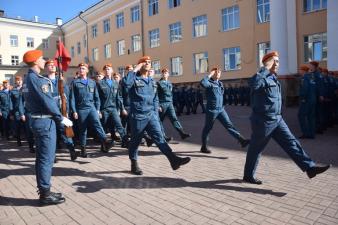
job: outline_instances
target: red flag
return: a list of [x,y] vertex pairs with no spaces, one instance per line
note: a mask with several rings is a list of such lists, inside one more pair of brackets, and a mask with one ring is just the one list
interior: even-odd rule
[[61,71],[67,71],[68,67],[69,63],[70,65],[71,59],[70,54],[61,41],[60,39],[58,42],[57,40],[57,51],[54,57],[55,59],[58,63],[57,65],[59,66]]

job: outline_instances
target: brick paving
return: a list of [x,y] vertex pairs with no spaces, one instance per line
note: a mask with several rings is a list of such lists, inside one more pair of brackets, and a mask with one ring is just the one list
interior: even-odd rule
[[[267,224],[271,225],[293,224],[316,224],[321,225],[338,224],[338,127],[331,128],[323,135],[318,136],[316,140],[305,140],[301,142],[306,151],[317,161],[325,163],[331,162],[334,166],[326,173],[311,180],[292,162],[274,141],[270,141],[261,159],[257,174],[265,183],[260,186],[241,183],[246,150],[240,148],[238,143],[216,122],[210,137],[210,148],[214,151],[209,155],[199,154],[200,138],[204,120],[204,114],[179,117],[185,129],[193,133],[193,137],[189,141],[180,142],[178,135],[166,120],[167,133],[172,134],[179,143],[170,144],[180,156],[191,156],[192,162],[176,171],[172,171],[166,158],[154,147],[148,148],[142,146],[139,159],[144,176],[134,176],[129,173],[130,166],[126,150],[117,147],[107,154],[100,153],[94,143],[89,149],[91,157],[86,159],[80,158],[75,162],[71,162],[65,150],[57,154],[59,161],[54,167],[52,180],[53,190],[62,192],[66,198],[66,202],[60,205],[43,207],[38,207],[34,169],[34,159],[26,146],[18,148],[14,142],[0,141],[0,224],[129,224],[207,224],[231,224],[238,225]],[[250,111],[249,107],[228,106],[227,110],[234,123],[245,136],[249,136],[251,132],[248,117]],[[284,113],[289,126],[296,136],[300,135],[297,119],[297,109],[289,108]]]

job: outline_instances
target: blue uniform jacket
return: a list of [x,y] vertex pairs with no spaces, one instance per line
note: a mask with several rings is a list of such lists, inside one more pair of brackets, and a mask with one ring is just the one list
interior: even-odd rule
[[56,122],[61,122],[63,118],[59,109],[54,100],[52,96],[53,86],[50,80],[38,74],[33,70],[29,69],[24,81],[23,89],[23,93],[25,102],[25,106],[29,112],[33,115],[51,115]]
[[281,108],[282,104],[281,93],[281,87],[279,82],[274,74],[270,74],[270,71],[263,67],[262,67],[259,72],[254,75],[249,81],[249,85],[251,89],[251,100],[253,115],[266,116],[273,119],[280,115],[281,115]]
[[217,112],[222,111],[223,109],[223,100],[224,88],[222,82],[214,80],[213,79],[206,76],[201,81],[201,86],[205,88],[206,90],[206,96],[207,102],[206,107],[208,111]]
[[10,95],[10,91],[6,91],[2,90],[4,91],[0,91],[0,112],[1,112],[3,117],[6,118],[8,117],[13,108],[13,107]]
[[146,78],[142,78],[138,71],[137,73],[130,71],[127,75],[126,79],[124,81],[124,86],[128,89],[131,106],[131,114],[133,118],[138,119],[144,119],[149,118],[152,113],[158,114],[159,103],[158,99],[157,90],[157,85],[155,81],[150,77]]
[[164,79],[160,79],[157,84],[158,90],[157,89],[158,93],[159,102],[162,103],[169,103],[173,101],[172,89],[173,89],[171,82],[168,80],[169,81],[165,81]]
[[108,83],[107,79],[105,78],[103,79],[97,83],[98,91],[100,99],[101,105],[100,109],[101,111],[106,109],[113,108],[119,108],[122,101],[122,98],[119,91],[119,83],[114,80],[111,80],[112,83],[111,87]]
[[100,101],[96,83],[95,81],[88,78],[87,79],[87,83],[84,82],[80,79],[82,78],[78,78],[74,80],[73,81],[71,85],[70,96],[71,109],[73,113],[77,112],[79,110],[83,110],[92,108],[92,107],[96,109],[97,111],[100,110]]
[[121,84],[121,91],[123,102],[123,106],[126,107],[130,107],[130,102],[128,88],[127,89],[125,82],[126,84],[127,76],[126,76],[124,77],[123,78]]
[[18,89],[19,88],[15,87],[10,92],[11,99],[13,107],[12,113],[18,121],[19,118],[24,115],[23,99],[22,92],[22,88]]
[[300,101],[304,103],[315,104],[316,102],[317,97],[316,94],[316,85],[315,78],[313,73],[307,73],[309,74],[304,74],[304,75],[301,80],[301,84],[299,92]]

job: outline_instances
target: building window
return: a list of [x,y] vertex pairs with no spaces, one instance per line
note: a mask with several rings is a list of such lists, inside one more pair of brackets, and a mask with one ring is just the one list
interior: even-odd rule
[[48,49],[49,47],[49,43],[48,39],[42,39],[42,45],[43,49]]
[[324,9],[328,8],[327,7],[327,0],[303,0],[304,6],[304,12],[309,12],[316,11]]
[[0,65],[2,65],[2,55],[0,55]]
[[18,66],[19,64],[19,56],[12,55],[11,58],[11,65],[14,66]]
[[34,38],[28,37],[26,39],[28,49],[29,48],[34,48]]
[[5,74],[5,80],[8,80],[10,85],[12,85],[13,87],[14,83],[14,74]]
[[262,23],[270,21],[270,0],[257,0],[257,21],[258,23]]
[[110,43],[105,45],[104,46],[104,51],[105,59],[107,59],[111,58],[111,44]]
[[206,36],[207,34],[207,17],[206,15],[203,15],[196,17],[192,19],[193,21],[193,37],[199,37]]
[[200,53],[194,54],[194,70],[195,74],[204,73],[206,73],[208,70],[208,53],[206,52],[202,52],[204,53]]
[[95,62],[99,60],[99,49],[97,48],[93,48],[92,51],[92,58],[93,62]]
[[81,53],[81,43],[79,42],[77,42],[77,54],[80,55]]
[[124,27],[124,13],[122,12],[116,15],[116,26],[117,28],[121,28]]
[[172,43],[177,42],[182,40],[182,31],[181,22],[176,22],[178,23],[170,24],[169,27],[169,34],[170,42]]
[[85,50],[87,47],[87,37],[85,34],[83,37],[83,46]]
[[269,52],[270,50],[270,42],[264,42],[262,43],[258,43],[258,63],[259,67],[262,67],[263,65],[262,60],[263,56]]
[[241,69],[241,60],[240,51],[240,47],[235,47],[231,48],[227,48],[223,49],[224,63],[224,70],[227,71],[233,70],[237,70]]
[[181,2],[180,0],[170,0],[168,1],[169,7],[170,9],[176,7],[180,6]]
[[140,51],[141,49],[141,37],[138,33],[137,35],[133,35],[131,38],[132,44],[132,51],[135,52]]
[[158,0],[148,0],[148,15],[151,16],[155,15],[159,13],[159,4]]
[[183,62],[182,57],[173,57],[170,59],[171,69],[171,75],[174,76],[182,75],[183,73]]
[[71,46],[71,57],[73,58],[75,55],[75,50],[74,46]]
[[18,36],[16,35],[10,35],[10,43],[11,47],[18,47]]
[[92,38],[96,38],[97,36],[97,32],[98,32],[97,28],[97,24],[96,24],[92,26]]
[[120,40],[118,41],[117,42],[117,47],[118,55],[121,56],[119,55],[124,55],[125,53],[125,40]]
[[136,22],[140,20],[140,6],[138,5],[136,6],[131,8],[131,23],[132,23]]
[[158,46],[160,46],[160,33],[158,27],[157,29],[151,30],[149,32],[149,44],[150,48],[160,47]]
[[151,65],[152,63],[152,67],[154,70],[154,74],[157,75],[161,75],[161,71],[160,60],[152,60]]
[[103,21],[103,27],[104,33],[106,33],[110,32],[110,19],[107,19]]
[[223,31],[226,31],[238,28],[240,27],[240,22],[239,9],[238,5],[227,8],[224,8],[222,11],[222,21]]
[[318,33],[320,34],[315,34],[307,36],[304,37],[304,61],[307,62],[315,60],[316,61],[322,61],[327,60],[327,33]]

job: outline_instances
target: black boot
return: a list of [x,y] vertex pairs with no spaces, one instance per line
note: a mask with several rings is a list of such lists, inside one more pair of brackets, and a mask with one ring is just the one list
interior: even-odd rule
[[203,153],[210,154],[211,152],[211,150],[206,147],[208,146],[202,145],[201,150],[199,150]]
[[75,161],[76,160],[78,155],[76,151],[75,150],[74,146],[69,146],[68,148],[69,150],[71,161]]
[[170,164],[173,170],[176,170],[180,168],[180,166],[184,165],[190,162],[191,158],[189,157],[179,157],[174,154],[170,157],[168,157],[168,158],[170,162]]
[[137,160],[131,160],[131,173],[135,175],[142,175],[143,173],[143,172],[138,165],[138,164]]
[[121,147],[124,148],[128,148],[129,142],[128,136],[126,134],[122,139]]
[[17,146],[21,147],[22,145],[21,139],[19,138],[17,138]]
[[316,175],[324,172],[330,168],[331,167],[330,163],[329,165],[323,166],[316,166],[312,167],[306,171],[307,175],[310,179],[315,177]]
[[242,148],[245,148],[248,144],[249,146],[250,140],[243,138],[245,137],[240,137],[238,140]]
[[85,146],[81,146],[81,151],[80,156],[83,158],[87,158],[86,146],[85,148]]
[[187,139],[185,138],[191,137],[191,134],[187,133],[185,133],[183,129],[182,129],[178,130],[178,131],[182,140]]
[[171,137],[165,136],[165,139],[167,143],[168,143],[174,139]]
[[101,143],[101,151],[105,153],[108,153],[113,144],[107,139],[106,139],[102,142]]
[[150,136],[146,135],[145,134],[144,138],[146,141],[147,147],[153,146],[152,145],[154,142]]
[[262,181],[256,178],[252,177],[243,177],[243,181],[248,183],[260,185],[263,183]]
[[65,202],[65,198],[63,197],[61,193],[57,193],[51,192],[48,190],[40,190],[39,193],[40,197],[39,198],[39,202],[41,206],[50,205],[59,204]]

